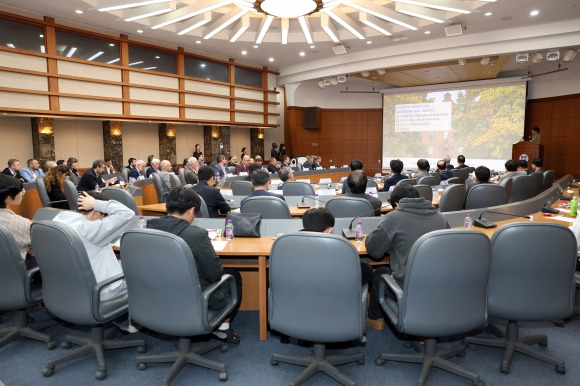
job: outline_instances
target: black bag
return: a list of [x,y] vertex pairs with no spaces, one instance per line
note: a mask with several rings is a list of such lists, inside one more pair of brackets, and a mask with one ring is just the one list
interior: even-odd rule
[[[258,213],[235,213],[229,212],[226,216],[226,225],[228,220],[231,220],[234,228],[234,237],[260,237],[260,224],[262,217],[262,215]],[[225,236],[225,229],[223,233]]]

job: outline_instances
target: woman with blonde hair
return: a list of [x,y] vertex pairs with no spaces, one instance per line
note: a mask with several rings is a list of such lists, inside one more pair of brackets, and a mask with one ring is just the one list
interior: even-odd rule
[[[48,194],[51,201],[59,201],[66,200],[66,197],[64,193],[64,179],[71,174],[70,168],[66,165],[62,164],[51,168],[48,171],[45,178],[45,183]],[[55,204],[52,206],[56,208],[66,209],[70,209],[67,201]]]

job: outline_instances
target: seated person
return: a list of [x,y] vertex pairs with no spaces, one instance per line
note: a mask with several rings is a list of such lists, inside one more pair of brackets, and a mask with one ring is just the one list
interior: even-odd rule
[[443,161],[444,159],[446,165],[446,169],[449,170],[454,169],[454,167],[450,162],[450,156],[448,155],[443,158]]
[[[105,187],[105,181],[101,176],[105,170],[105,164],[103,160],[95,160],[92,165],[92,169],[87,170],[82,176],[77,186],[77,189],[79,192],[84,191],[91,191]],[[113,177],[106,181],[112,183],[117,182],[118,178],[117,177]]]
[[250,197],[270,196],[279,198],[283,200],[285,198],[281,195],[269,192],[270,178],[270,174],[266,171],[261,169],[255,171],[251,173],[251,181],[254,188],[254,193],[241,201],[241,206],[243,206],[244,202]]
[[248,168],[250,164],[250,156],[246,155],[244,155],[240,163],[236,166],[234,174],[236,175],[240,175],[240,173],[249,173]]
[[246,181],[250,181],[251,183],[251,175],[254,171],[263,169],[262,165],[259,163],[253,162],[255,163],[250,163],[248,167],[248,175],[243,179]]
[[48,171],[45,177],[45,183],[47,192],[49,197],[51,201],[63,201],[65,202],[57,203],[53,204],[52,207],[56,208],[65,209],[70,209],[64,190],[64,179],[71,174],[69,167],[68,168],[64,163],[53,168]]
[[144,179],[145,177],[143,173],[145,165],[145,162],[142,160],[136,160],[135,165],[130,171],[128,175],[129,179],[133,178],[135,180]]
[[145,177],[148,178],[150,178],[152,173],[158,173],[160,168],[160,162],[162,162],[158,159],[154,158],[151,160],[151,164],[150,167],[146,169],[146,173]]
[[[349,165],[351,172],[357,170],[362,170],[363,168],[363,162],[357,159],[355,159],[351,161]],[[345,194],[347,185],[346,181],[347,177],[343,177],[341,180],[342,184],[342,194]]]
[[31,269],[37,266],[36,260],[31,246],[30,228],[31,224],[30,220],[15,213],[11,208],[19,206],[22,202],[25,192],[22,181],[12,176],[0,174],[0,225],[3,225],[13,236],[20,253],[21,257],[25,264],[27,270]]
[[421,178],[426,176],[430,176],[429,172],[430,166],[430,162],[426,159],[419,159],[417,162],[418,173],[414,177],[417,181],[418,182]]
[[167,194],[171,189],[171,179],[170,174],[172,171],[172,166],[170,161],[168,160],[164,160],[160,162],[160,167],[158,173],[161,179],[162,183],[163,194]]
[[[484,166],[480,166],[476,168],[474,172],[475,176],[475,183],[467,188],[466,195],[466,199],[467,201],[467,195],[469,194],[469,190],[474,186],[480,184],[490,183],[489,178],[490,180],[490,169]],[[465,207],[466,200],[465,202],[463,207],[465,208]]]
[[522,159],[516,162],[517,166],[517,171],[521,172],[525,172],[526,174],[527,175],[531,173],[528,169],[528,163],[526,160]]
[[72,174],[73,174],[78,177],[79,177],[79,174],[77,170],[78,164],[78,159],[77,159],[73,157],[69,157],[66,162]]
[[20,175],[21,165],[18,159],[9,159],[8,162],[8,167],[3,170],[2,173],[3,174],[7,175],[12,176],[24,182],[26,180]]
[[540,158],[534,158],[532,161],[532,169],[533,173],[542,173],[544,172],[543,165],[543,160]]
[[322,161],[321,156],[317,156],[314,158],[314,162],[312,164],[312,170],[316,170],[320,168],[323,168],[321,164]]
[[227,178],[228,174],[229,174],[229,170],[226,165],[227,161],[224,155],[218,155],[217,159],[216,160],[216,164],[212,167],[214,167],[214,172],[218,180]]
[[291,168],[289,167],[282,167],[278,173],[278,175],[282,183],[278,185],[277,190],[281,190],[284,184],[289,181],[293,181],[293,173]]
[[[167,216],[155,218],[147,221],[147,228],[165,231],[178,236],[184,240],[190,248],[195,260],[197,268],[202,291],[209,286],[220,280],[223,274],[231,274],[235,279],[238,294],[240,298],[237,307],[232,313],[218,328],[214,333],[219,339],[232,343],[239,343],[240,339],[233,329],[230,324],[241,302],[242,286],[242,279],[238,271],[233,269],[223,269],[221,261],[215,252],[206,230],[192,224],[201,207],[201,199],[193,189],[178,187],[169,192],[166,198],[166,204]],[[231,298],[231,294],[228,286],[223,286],[211,294],[208,303],[210,310],[218,311],[225,307]],[[200,170],[207,168],[212,169],[204,165]]]
[[277,162],[276,158],[272,157],[269,159],[269,163],[267,167],[268,172],[273,173],[279,172],[280,166]]
[[198,195],[202,197],[206,204],[210,218],[219,218],[220,213],[225,214],[231,210],[230,206],[227,204],[219,189],[213,187],[215,180],[215,173],[213,167],[203,166],[198,169],[199,183],[194,186],[193,188]]
[[199,181],[198,174],[199,166],[199,162],[197,158],[193,157],[189,157],[187,163],[187,165],[183,171],[186,183],[189,184],[197,184]]
[[291,164],[290,157],[287,155],[286,154],[283,158],[282,164],[281,167],[290,167],[290,162]]
[[227,167],[231,166],[236,167],[237,165],[237,157],[235,155],[231,155],[228,159]]
[[[83,242],[97,283],[123,273],[122,268],[110,244],[111,239],[122,234],[134,217],[134,212],[122,204],[114,200],[109,200],[103,193],[92,191],[79,193],[78,208],[76,212],[66,211],[60,212],[53,220],[65,224],[74,230]],[[127,293],[125,281],[121,280],[113,283],[101,291],[101,300],[109,299]]]
[[375,216],[380,216],[380,211],[382,203],[379,199],[371,195],[366,194],[366,190],[368,181],[366,174],[361,170],[356,170],[351,172],[347,179],[347,183],[351,193],[345,194],[342,196],[349,197],[362,198],[368,200],[374,208],[375,212]]
[[[377,228],[366,236],[365,245],[370,258],[376,261],[382,261],[388,252],[390,259],[390,267],[382,266],[376,269],[373,278],[373,283],[370,294],[370,301],[368,311],[367,324],[376,330],[384,330],[384,318],[379,301],[379,291],[380,275],[389,274],[404,288],[404,277],[409,252],[415,241],[425,234],[431,231],[450,228],[446,218],[430,202],[419,196],[419,192],[411,185],[403,184],[395,187],[390,196],[390,201],[393,208],[392,212],[383,217]],[[389,296],[393,296],[389,290]]]
[[517,171],[517,165],[516,161],[511,160],[507,160],[505,163],[505,173],[502,174],[499,180],[499,182],[501,182],[506,179],[513,178],[514,178],[521,175],[527,175],[527,173],[525,172]]
[[310,155],[308,156],[307,157],[307,161],[306,161],[302,164],[303,170],[313,170],[314,155]]
[[459,155],[457,158],[458,166],[457,165],[456,169],[460,169],[468,167],[468,165],[465,165],[465,157],[463,155]]
[[453,177],[453,175],[450,170],[453,168],[449,169],[448,170],[445,160],[439,160],[437,163],[437,170],[439,173],[442,181],[446,180]]
[[392,186],[394,187],[401,180],[408,178],[406,174],[402,174],[403,166],[404,166],[402,161],[398,159],[390,160],[390,177],[384,180],[384,185],[382,191],[387,192]]
[[[327,208],[322,207],[320,208],[312,208],[307,210],[302,217],[303,227],[303,231],[318,232],[332,234],[335,223],[335,217]],[[372,280],[373,272],[371,265],[365,261],[361,261],[361,272],[362,284],[368,283]]]

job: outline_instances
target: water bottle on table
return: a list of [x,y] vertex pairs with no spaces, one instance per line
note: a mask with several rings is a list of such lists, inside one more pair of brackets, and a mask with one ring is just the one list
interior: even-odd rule
[[472,219],[470,214],[468,213],[465,218],[464,223],[464,228],[467,229],[471,229],[473,225],[473,219]]
[[139,221],[138,219],[137,227],[140,229],[145,229],[146,227],[146,221],[143,216],[139,216]]
[[362,242],[363,238],[363,232],[362,225],[362,221],[357,221],[357,224],[355,230],[355,241],[358,242]]
[[225,236],[226,240],[233,240],[234,238],[234,227],[232,223],[232,220],[227,220],[227,224],[225,228]]

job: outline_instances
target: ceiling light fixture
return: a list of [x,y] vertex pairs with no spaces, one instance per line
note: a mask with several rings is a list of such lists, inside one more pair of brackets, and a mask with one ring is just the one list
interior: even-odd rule
[[371,74],[370,73],[369,71],[364,71],[360,72],[361,75],[366,78],[367,77]]
[[489,65],[490,59],[489,57],[485,57],[481,59],[480,64],[486,66],[484,65]]
[[573,49],[567,49],[565,52],[565,53],[562,60],[565,62],[572,62],[575,58],[577,54],[577,51]]
[[260,12],[277,17],[294,18],[311,14],[319,11],[323,6],[323,0],[294,0],[290,1],[284,0],[264,0],[254,2],[254,6],[258,12]]
[[318,87],[322,89],[323,88],[325,87],[324,82],[323,80],[319,80],[317,83]]
[[98,52],[86,60],[91,61],[95,59],[105,53],[102,51],[100,51]]
[[532,63],[536,64],[541,63],[544,58],[544,54],[541,52],[535,52],[537,53],[533,54],[531,59]]
[[173,0],[154,0],[138,1],[132,2],[125,4],[119,4],[119,0],[100,0],[98,4],[102,7],[97,10],[103,12],[131,8],[150,5],[155,4],[169,2]]
[[412,5],[416,5],[439,10],[459,13],[463,14],[467,14],[471,13],[471,9],[464,9],[471,7],[467,3],[459,1],[453,0],[395,0],[399,3],[403,3]]
[[[529,56],[529,54],[527,53],[520,53],[516,55],[515,58],[516,63],[524,63],[528,62]],[[541,59],[540,60],[541,62]]]
[[380,69],[376,70],[377,74],[382,75],[383,75],[387,72],[386,71],[385,69]]
[[458,61],[459,65],[464,66],[466,65],[466,60],[464,59],[459,59]]
[[551,50],[547,52],[546,56],[546,60],[549,61],[558,61],[560,58],[560,51],[558,50]]

